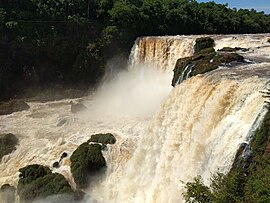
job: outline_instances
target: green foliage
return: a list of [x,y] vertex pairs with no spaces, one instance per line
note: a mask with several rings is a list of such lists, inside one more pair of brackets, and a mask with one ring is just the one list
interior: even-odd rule
[[86,142],[94,142],[102,144],[115,144],[116,140],[116,138],[112,135],[114,134],[108,133],[104,134],[99,134],[91,135],[91,138]]
[[188,182],[185,187],[186,188],[186,192],[184,195],[185,201],[188,203],[194,203],[198,202],[203,203],[209,203],[212,197],[210,196],[212,195],[210,189],[202,183],[202,181],[201,177],[195,177],[194,180],[194,182]]
[[212,38],[208,37],[204,37],[202,38],[197,38],[195,41],[196,43],[194,47],[194,52],[197,53],[205,49],[213,48],[214,44],[214,40]]
[[36,165],[29,165],[19,170],[20,174],[20,178],[18,184],[18,195],[19,195],[22,202],[27,202],[32,201],[36,199],[43,198],[53,195],[62,194],[68,194],[73,195],[74,193],[69,184],[66,180],[63,175],[56,173],[52,173],[50,169],[47,167],[40,165],[34,164]]
[[15,135],[14,135],[10,133],[6,134],[0,134],[0,159],[5,155],[6,155],[14,151],[15,149],[16,151],[16,145],[18,144],[18,140]]
[[270,32],[270,16],[254,10],[240,9],[229,9],[227,4],[217,4],[213,2],[201,3],[192,0],[102,0],[98,1],[92,0],[83,1],[78,0],[5,0],[0,2],[0,67],[1,71],[0,78],[0,100],[6,100],[27,94],[29,89],[33,92],[39,92],[51,87],[59,86],[64,87],[73,87],[84,90],[97,84],[103,76],[106,62],[117,55],[123,55],[126,59],[136,37],[140,36],[194,34],[206,34],[257,33]]
[[105,159],[102,154],[101,150],[101,146],[98,144],[89,144],[86,142],[82,144],[73,152],[73,153],[70,158],[71,162],[71,172],[74,178],[77,188],[85,188],[87,187],[89,182],[89,178],[90,178],[100,172],[106,165]]

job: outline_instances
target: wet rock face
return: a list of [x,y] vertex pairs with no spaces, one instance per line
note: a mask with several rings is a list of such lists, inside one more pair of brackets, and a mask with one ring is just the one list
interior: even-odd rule
[[27,110],[31,107],[28,104],[23,101],[19,100],[10,100],[12,101],[4,102],[0,102],[0,115],[7,115],[12,113],[15,112]]
[[181,58],[177,60],[174,70],[174,76],[172,82],[172,86],[174,86],[178,84],[188,77],[190,77],[194,76],[198,74],[202,74],[213,70],[217,68],[221,65],[225,65],[230,63],[233,62],[244,62],[244,57],[236,53],[216,53],[212,46],[215,44],[209,39],[205,39],[199,38],[200,45],[197,45],[197,41],[196,39],[196,44],[194,47],[195,50],[197,50],[193,56],[184,58]]
[[224,48],[217,50],[220,52],[233,52],[240,51],[245,52],[250,50],[248,48],[234,47],[235,48],[229,47],[222,47]]
[[6,134],[0,134],[0,159],[5,155],[12,153],[15,149],[16,151],[16,145],[18,144],[18,140],[15,135],[14,135],[10,133]]
[[71,103],[71,111],[72,113],[76,113],[84,110],[88,108],[87,107],[81,103],[79,102],[80,103],[75,103],[71,102],[70,105]]

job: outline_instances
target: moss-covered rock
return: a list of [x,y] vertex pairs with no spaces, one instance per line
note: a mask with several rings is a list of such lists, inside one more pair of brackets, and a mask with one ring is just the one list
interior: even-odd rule
[[29,165],[20,169],[19,170],[20,174],[20,178],[18,184],[18,194],[20,198],[21,202],[31,202],[36,199],[45,198],[52,195],[69,195],[72,200],[74,193],[69,184],[63,175],[56,173],[52,173],[48,167],[36,164],[33,165]]
[[[174,86],[182,81],[188,77],[194,76],[198,74],[202,74],[213,70],[224,64],[228,64],[232,62],[244,62],[244,58],[240,55],[236,53],[219,53],[208,51],[205,49],[206,52],[202,54],[201,52],[198,53],[191,57],[182,58],[177,60],[174,71],[174,76],[172,82],[172,86]],[[190,68],[190,70],[187,69]]]
[[14,112],[22,111],[26,110],[30,108],[28,104],[23,101],[19,100],[10,100],[12,101],[4,102],[0,102],[0,115],[6,115],[10,114]]
[[14,203],[15,201],[15,197],[16,189],[15,187],[8,184],[5,184],[1,186],[0,191],[0,202],[7,203]]
[[234,47],[235,48],[229,47],[223,47],[223,48],[218,50],[218,51],[223,52],[233,52],[240,51],[245,52],[249,50],[248,48]]
[[5,155],[6,155],[13,152],[15,149],[16,151],[16,145],[18,144],[18,140],[15,135],[14,135],[10,133],[6,134],[1,134],[0,137],[0,159]]
[[90,139],[89,138],[88,142],[94,142],[102,144],[115,144],[116,140],[116,138],[112,135],[114,134],[108,133],[104,134],[98,134],[92,135]]
[[197,38],[195,41],[196,43],[194,47],[194,52],[195,54],[203,50],[204,49],[210,48],[214,47],[214,40],[212,38],[208,37],[203,37],[201,38]]
[[71,171],[75,181],[77,188],[85,188],[87,187],[91,177],[102,171],[102,169],[106,167],[106,163],[101,151],[101,145],[97,144],[88,144],[88,142],[84,142],[86,143],[81,144],[73,153],[70,158],[71,162]]

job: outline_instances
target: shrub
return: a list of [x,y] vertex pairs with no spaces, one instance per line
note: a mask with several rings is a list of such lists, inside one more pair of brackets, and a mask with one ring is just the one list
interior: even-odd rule
[[108,133],[104,134],[98,134],[92,135],[90,139],[89,138],[88,142],[94,142],[104,144],[115,144],[116,140],[116,138],[112,135],[114,134]]
[[201,38],[197,38],[195,41],[196,43],[194,47],[194,53],[197,53],[204,49],[211,48],[214,46],[214,40],[212,38],[208,37],[203,37]]
[[77,188],[86,188],[88,185],[88,181],[89,177],[93,176],[99,172],[106,166],[105,158],[103,156],[101,150],[101,146],[98,144],[89,144],[86,142],[82,144],[73,152],[73,153],[70,158],[71,162],[71,171],[75,181]]
[[0,159],[5,155],[6,155],[14,151],[15,149],[16,151],[16,147],[14,147],[18,144],[18,140],[15,135],[14,135],[10,133],[6,134],[4,134],[0,135]]

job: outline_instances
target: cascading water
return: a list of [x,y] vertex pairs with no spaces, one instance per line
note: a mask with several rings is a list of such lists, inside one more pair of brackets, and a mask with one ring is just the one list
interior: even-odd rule
[[[185,81],[181,85],[176,86],[151,123],[145,134],[142,138],[138,148],[129,162],[127,168],[125,175],[121,178],[118,191],[122,191],[115,196],[115,202],[180,202],[182,197],[183,187],[182,181],[190,181],[195,175],[201,175],[206,183],[212,173],[218,172],[228,172],[232,163],[237,149],[242,142],[248,140],[250,129],[258,125],[266,112],[266,108],[264,108],[264,100],[260,95],[259,90],[264,88],[270,80],[261,75],[259,78],[255,76],[246,78],[245,76],[249,70],[245,67],[238,72],[238,78],[242,73],[241,78],[234,79],[234,71],[229,71],[219,70],[212,74],[205,75],[204,77],[194,77]],[[269,63],[268,66],[258,70],[258,75],[260,71],[267,71],[270,67]],[[252,65],[250,68],[255,69]]]
[[[69,156],[79,144],[89,139],[91,134],[106,132],[114,133],[118,142],[103,152],[107,162],[107,171],[104,177],[97,179],[85,192],[101,203],[146,202],[182,202],[183,182],[190,181],[195,175],[201,175],[206,183],[208,183],[210,175],[218,171],[227,173],[230,168],[237,149],[242,142],[248,142],[253,132],[259,126],[266,111],[264,100],[259,91],[269,88],[270,63],[249,64],[234,68],[220,68],[212,72],[185,80],[171,91],[170,83],[172,70],[177,59],[192,55],[194,42],[199,36],[170,36],[140,38],[136,41],[131,54],[131,71],[123,73],[102,88],[98,93],[83,99],[89,110],[75,115],[70,112],[69,99],[59,101],[43,103],[29,103],[31,108],[27,111],[15,113],[5,116],[0,116],[0,133],[6,133],[10,132],[16,134],[20,142],[17,150],[2,158],[0,166],[0,185],[8,183],[16,186],[18,179],[18,169],[26,165],[36,163],[50,166],[65,151]],[[251,49],[244,56],[269,57],[267,45],[267,39],[270,35],[239,35],[235,36],[212,36],[216,42],[216,49],[228,46],[237,46]],[[60,168],[53,170],[63,174],[72,183],[68,157],[61,164]],[[267,47],[261,49],[257,47]],[[147,67],[142,64],[147,63]]]
[[189,78],[193,68],[194,68],[194,64],[190,63],[192,64],[188,64],[184,69],[182,73],[176,82],[176,86],[177,85],[181,83],[188,78]]

